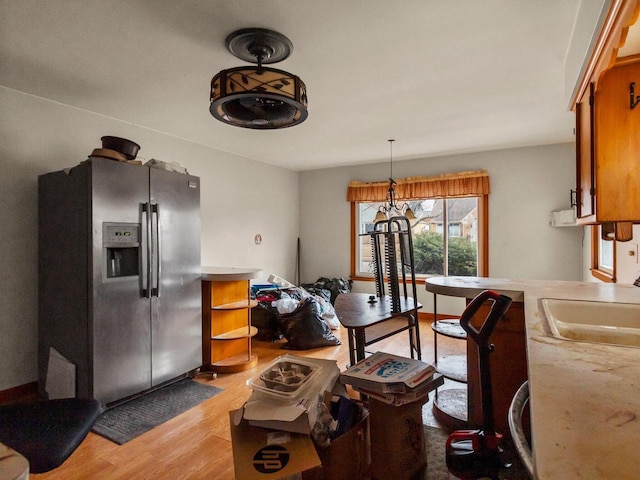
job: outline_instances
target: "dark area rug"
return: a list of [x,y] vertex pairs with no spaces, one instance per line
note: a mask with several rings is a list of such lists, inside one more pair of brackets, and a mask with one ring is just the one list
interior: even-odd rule
[[[452,480],[457,478],[449,473],[446,463],[445,450],[445,444],[449,434],[448,432],[442,429],[429,426],[424,427],[425,442],[427,453],[427,464],[426,471],[421,473],[416,476],[416,480]],[[499,476],[499,480],[529,480],[529,477],[521,463],[514,449],[509,442],[504,442],[504,449],[503,460],[507,463],[511,463],[511,467],[500,469]]]
[[112,441],[121,445],[186,411],[202,402],[220,393],[222,389],[197,382],[190,379],[184,379],[139,397],[105,411],[98,419],[94,425],[92,431]]

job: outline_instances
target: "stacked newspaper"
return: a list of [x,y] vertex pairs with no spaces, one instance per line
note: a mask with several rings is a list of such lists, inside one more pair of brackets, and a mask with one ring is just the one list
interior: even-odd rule
[[441,374],[437,374],[434,366],[419,360],[399,356],[383,352],[376,352],[369,357],[360,361],[340,374],[341,382],[352,386],[355,390],[385,403],[398,406],[413,402],[427,397],[429,392],[442,385],[444,380]]

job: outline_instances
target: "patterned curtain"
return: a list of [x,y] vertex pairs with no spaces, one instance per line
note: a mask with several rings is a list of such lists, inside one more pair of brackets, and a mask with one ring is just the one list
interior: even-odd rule
[[[464,172],[446,174],[430,177],[409,177],[396,180],[398,184],[394,185],[395,197],[400,200],[408,200],[426,198],[434,198],[475,196],[488,195],[490,191],[489,177],[487,171],[468,171]],[[389,181],[371,182],[350,181],[347,191],[347,202],[386,202],[388,195]]]

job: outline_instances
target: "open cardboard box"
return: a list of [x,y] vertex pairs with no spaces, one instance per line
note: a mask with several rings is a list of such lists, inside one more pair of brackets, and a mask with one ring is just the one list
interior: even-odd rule
[[235,474],[235,478],[244,480],[263,479],[280,479],[290,477],[296,478],[295,475],[307,471],[311,472],[322,465],[310,436],[298,433],[278,431],[252,426],[242,416],[243,408],[230,412],[230,421]]
[[356,480],[366,478],[369,472],[371,461],[369,445],[369,417],[366,410],[359,422],[325,448],[315,445],[310,435],[286,431],[275,430],[252,426],[243,416],[243,409],[230,412],[230,419],[235,475],[237,479],[272,479],[293,478],[307,480]]
[[322,463],[322,478],[326,480],[358,480],[368,478],[371,463],[369,415],[365,410],[360,421],[345,433],[332,441],[327,448],[316,446],[316,450]]

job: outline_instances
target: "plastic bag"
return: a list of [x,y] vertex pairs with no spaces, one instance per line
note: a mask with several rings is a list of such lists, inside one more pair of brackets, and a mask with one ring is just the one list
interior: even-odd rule
[[338,329],[340,327],[340,323],[333,306],[330,301],[330,291],[322,289],[317,289],[311,292],[299,287],[288,290],[288,296],[289,296],[300,301],[310,297],[314,298],[318,303],[321,318],[325,321],[332,330]]
[[294,312],[299,305],[299,302],[283,291],[280,298],[271,304],[274,306],[280,314],[285,314]]
[[254,339],[269,342],[274,342],[283,338],[277,317],[278,315],[267,303],[259,302],[257,308],[252,310],[251,322],[253,326],[257,328],[258,332]]
[[312,284],[302,284],[303,287],[308,290],[311,288],[323,289],[331,291],[331,296],[330,300],[332,305],[334,305],[336,297],[341,293],[350,293],[353,281],[342,278],[334,278],[330,279],[325,277],[320,277]]
[[315,299],[318,303],[321,315],[321,317],[328,325],[332,330],[340,328],[340,323],[335,311],[335,309],[329,300],[317,295],[313,295]]
[[294,350],[304,350],[327,346],[335,346],[341,344],[340,340],[333,335],[329,326],[322,318],[318,302],[312,297],[308,297],[301,302],[296,310],[288,314],[283,314],[279,316],[280,329],[287,341],[282,347]]

